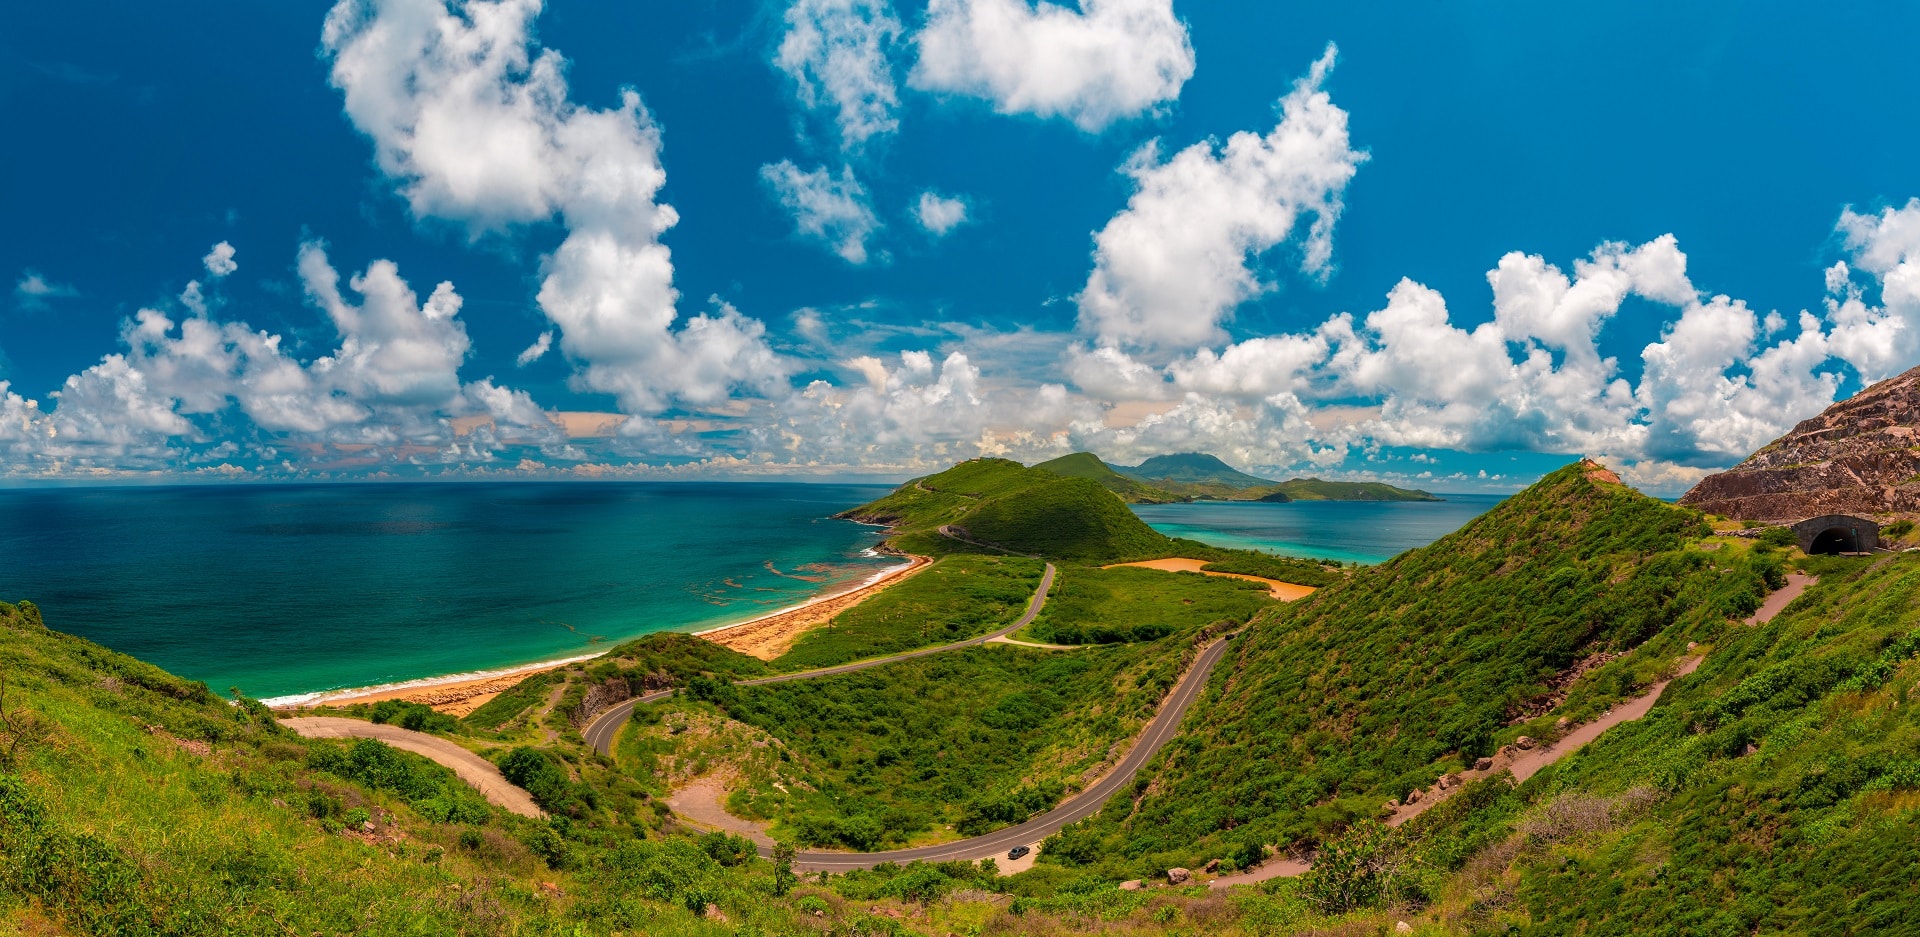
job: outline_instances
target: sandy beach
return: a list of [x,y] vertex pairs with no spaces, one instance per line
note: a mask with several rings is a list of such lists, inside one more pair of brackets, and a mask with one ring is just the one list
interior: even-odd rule
[[1204,570],[1209,561],[1187,558],[1168,558],[1164,559],[1117,564],[1102,568],[1137,567],[1178,572],[1196,572],[1206,575],[1240,579],[1267,584],[1272,597],[1281,601],[1291,601],[1313,594],[1315,588],[1252,575]]
[[821,625],[882,589],[915,575],[932,562],[930,557],[910,556],[907,564],[890,568],[862,582],[836,592],[829,592],[801,604],[744,622],[696,633],[708,640],[763,660],[770,660],[785,653],[802,634]]
[[[559,669],[598,657],[597,653],[502,670],[466,674],[266,700],[274,709],[286,711],[397,699],[424,704],[449,715],[464,716],[531,675]],[[932,562],[929,557],[911,556],[908,563],[890,567],[868,578],[843,584],[797,605],[733,624],[696,632],[700,637],[765,660],[784,654],[801,634],[824,623],[880,590],[919,572]]]
[[501,670],[424,679],[394,684],[338,690],[298,697],[266,700],[275,710],[292,711],[316,707],[378,702],[393,699],[421,703],[454,716],[464,716],[531,675],[563,668],[599,656],[585,655]]

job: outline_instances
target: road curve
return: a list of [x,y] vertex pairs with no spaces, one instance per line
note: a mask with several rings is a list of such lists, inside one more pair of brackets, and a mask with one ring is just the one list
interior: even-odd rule
[[[795,856],[795,867],[805,871],[844,871],[867,868],[889,862],[976,860],[991,857],[1001,857],[1014,846],[1035,844],[1068,825],[1096,814],[1114,793],[1131,782],[1139,770],[1176,734],[1183,716],[1204,687],[1210,671],[1229,648],[1229,634],[1208,645],[1196,657],[1187,674],[1178,683],[1127,755],[1097,782],[1050,812],[1018,825],[969,839],[923,847],[872,853],[802,852]],[[762,857],[771,857],[771,851],[761,848]]]
[[472,752],[442,738],[392,725],[378,724],[356,719],[332,717],[297,717],[278,720],[304,738],[370,738],[426,757],[454,771],[460,779],[476,789],[490,802],[519,815],[535,818],[546,816],[527,792],[508,781],[494,765]]
[[[1010,634],[1031,623],[1043,608],[1057,571],[1054,565],[1047,562],[1041,580],[1024,613],[1012,624],[999,630],[955,643],[846,664],[736,682],[740,686],[751,686],[819,678],[854,672],[901,661],[979,645]],[[603,755],[610,755],[617,730],[627,721],[636,705],[655,702],[671,695],[673,690],[663,690],[628,699],[613,706],[594,717],[583,730],[583,735],[590,746]]]

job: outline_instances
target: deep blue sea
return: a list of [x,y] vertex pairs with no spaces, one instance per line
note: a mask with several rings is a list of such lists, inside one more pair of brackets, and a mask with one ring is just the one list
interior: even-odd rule
[[[888,491],[885,486],[784,483],[510,483],[445,483],[0,489],[0,600],[34,600],[51,624],[191,678],[265,699],[491,670],[594,653],[616,642],[659,630],[692,630],[752,618],[894,564],[869,552],[883,532],[830,516]],[[1439,504],[1205,503],[1138,507],[1139,514],[1161,531],[1217,544],[1372,563],[1442,536],[1498,502],[1498,498],[1463,496]]]
[[1192,539],[1222,547],[1256,549],[1285,555],[1371,564],[1384,561],[1406,550],[1423,546],[1462,527],[1503,500],[1503,495],[1447,495],[1440,502],[1352,502],[1302,501],[1279,503],[1243,502],[1202,502],[1133,506],[1136,513],[1152,527],[1168,535]]

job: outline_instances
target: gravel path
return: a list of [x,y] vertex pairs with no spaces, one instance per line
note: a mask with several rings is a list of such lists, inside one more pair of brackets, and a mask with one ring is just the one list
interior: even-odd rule
[[419,754],[454,771],[459,778],[480,792],[488,801],[519,815],[536,818],[546,816],[526,791],[510,783],[492,763],[446,739],[390,725],[378,724],[356,719],[333,717],[298,717],[279,720],[301,736],[312,738],[369,738],[379,740],[393,747]]

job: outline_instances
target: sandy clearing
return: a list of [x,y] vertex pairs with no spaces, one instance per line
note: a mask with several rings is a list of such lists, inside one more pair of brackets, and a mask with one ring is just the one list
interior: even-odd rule
[[494,765],[478,755],[444,739],[394,726],[338,717],[303,717],[282,719],[281,723],[306,738],[367,738],[376,739],[394,747],[419,754],[454,771],[459,778],[477,790],[490,802],[522,816],[537,818],[545,815],[527,792],[508,781]]
[[1187,558],[1168,558],[1155,560],[1116,564],[1101,568],[1136,567],[1175,572],[1195,572],[1205,575],[1239,579],[1263,583],[1268,585],[1271,596],[1279,601],[1291,601],[1313,594],[1315,588],[1252,575],[1207,570],[1203,568],[1209,561]]
[[774,841],[766,832],[766,824],[737,817],[729,813],[723,806],[728,793],[725,776],[709,773],[674,791],[666,798],[666,802],[676,816],[696,826],[710,830],[717,830],[744,836],[759,846],[771,847]]
[[844,591],[822,595],[800,605],[737,624],[698,633],[703,638],[763,660],[771,660],[787,652],[798,638],[808,631],[826,624],[835,617],[889,586],[916,575],[933,562],[929,557],[911,556],[907,565]]

